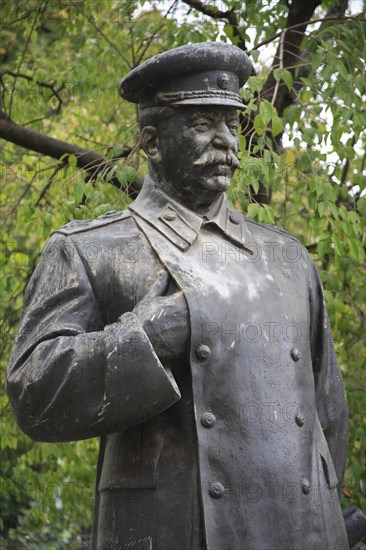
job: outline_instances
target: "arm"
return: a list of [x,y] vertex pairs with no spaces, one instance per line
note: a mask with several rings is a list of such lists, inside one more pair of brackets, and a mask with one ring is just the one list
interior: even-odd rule
[[311,342],[316,394],[316,405],[320,421],[332,458],[338,479],[338,493],[341,494],[346,458],[348,434],[348,411],[343,382],[340,370],[337,363],[331,331],[325,305],[322,286],[316,266],[312,263],[311,267],[312,273],[310,284],[311,330]]
[[132,313],[124,313],[116,323],[104,327],[98,307],[83,263],[71,239],[56,234],[48,243],[27,289],[19,332],[13,350],[8,372],[7,391],[17,422],[25,433],[34,439],[46,441],[65,441],[93,437],[122,430],[143,422],[167,409],[181,397],[171,374],[163,367],[137,317]]

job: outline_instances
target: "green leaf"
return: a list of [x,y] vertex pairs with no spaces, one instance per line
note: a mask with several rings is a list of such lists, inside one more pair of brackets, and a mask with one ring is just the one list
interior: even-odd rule
[[346,80],[348,80],[349,73],[348,72],[345,66],[340,59],[338,62],[336,64],[336,68],[341,76]]
[[350,255],[357,260],[362,261],[363,259],[363,251],[361,243],[358,240],[351,238],[346,240],[348,241]]
[[118,144],[114,146],[113,147],[110,151],[109,149],[108,156],[109,158],[113,158],[120,157],[121,155],[124,151],[124,147],[122,144]]
[[323,258],[326,253],[328,253],[329,249],[329,239],[324,239],[326,240],[320,240],[317,246],[317,251],[321,259],[322,258]]
[[338,219],[339,217],[339,211],[335,204],[331,202],[330,202],[327,204],[334,219]]
[[265,149],[263,153],[263,159],[265,163],[269,163],[272,164],[272,157],[271,152],[267,149]]
[[119,169],[116,173],[117,178],[121,185],[126,185],[128,180],[127,179],[127,172],[126,168]]
[[86,198],[89,198],[93,192],[94,190],[93,184],[89,182],[85,185],[84,191],[84,195],[85,193]]
[[281,156],[281,161],[286,167],[294,164],[296,159],[295,152],[292,150],[294,149],[287,148]]
[[260,113],[262,120],[263,124],[266,125],[270,122],[275,111],[274,107],[266,100],[262,100],[260,104]]
[[308,202],[311,209],[315,210],[317,202],[317,200],[316,193],[312,192],[309,192],[308,195]]
[[292,75],[290,71],[286,69],[274,69],[274,72],[273,70],[275,80],[278,82],[282,80],[286,85],[289,91],[291,91],[293,87],[293,79]]
[[311,88],[312,88],[313,84],[309,79],[304,77],[300,77],[300,81],[301,81],[307,86]]
[[70,167],[75,169],[77,165],[77,157],[73,154],[69,154],[68,157],[68,163]]
[[261,136],[266,126],[262,117],[259,113],[258,115],[255,116],[254,121],[254,127],[258,135]]
[[106,182],[110,182],[113,178],[115,174],[118,169],[118,165],[116,164],[114,165],[113,165],[111,169],[107,170],[107,171],[105,174],[104,178]]
[[275,137],[280,134],[283,130],[283,124],[281,118],[277,117],[279,116],[274,116],[272,119],[272,135]]
[[125,170],[126,170],[126,178],[128,183],[131,183],[135,181],[136,177],[136,172],[135,168],[131,166],[127,166]]
[[83,214],[81,208],[77,207],[76,207],[73,212],[74,219],[78,220],[82,220],[83,218]]
[[47,239],[51,232],[53,221],[52,217],[50,213],[46,213],[44,216],[43,223],[43,238],[46,239]]
[[86,184],[84,180],[80,177],[77,177],[74,182],[75,201],[76,203],[80,203],[81,202],[84,195],[84,192],[86,188]]
[[256,219],[258,215],[258,212],[260,207],[258,203],[252,203],[248,205],[247,213],[248,217],[253,218],[251,219]]
[[251,180],[250,184],[254,193],[257,194],[259,190],[260,183],[258,179],[255,179]]
[[95,215],[98,216],[100,216],[104,214],[110,210],[111,208],[111,207],[110,203],[105,203],[107,204],[102,204],[98,206],[98,207],[95,211]]
[[232,25],[228,24],[225,24],[223,29],[228,38],[230,38],[231,42],[233,39],[233,29]]
[[269,205],[265,204],[263,204],[264,212],[265,210],[266,217],[265,221],[266,221],[271,224],[273,224],[275,223],[273,207]]
[[247,82],[247,85],[252,93],[258,93],[262,90],[263,86],[263,80],[256,76],[250,76]]
[[358,211],[362,216],[366,216],[366,199],[364,198],[359,198],[357,202],[357,209]]
[[265,220],[266,215],[265,214],[265,210],[264,208],[260,206],[258,210],[258,219],[259,223],[263,223]]
[[306,104],[309,103],[313,96],[313,95],[312,91],[308,90],[304,90],[301,95],[301,98],[302,102]]
[[318,211],[320,216],[322,217],[325,216],[325,215],[327,211],[327,204],[325,203],[326,202],[320,201],[317,206]]

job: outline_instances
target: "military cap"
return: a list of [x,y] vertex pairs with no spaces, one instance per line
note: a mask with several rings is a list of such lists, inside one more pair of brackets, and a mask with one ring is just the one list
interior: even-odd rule
[[184,105],[222,105],[243,108],[243,103],[238,91],[247,80],[251,72],[252,65],[247,55],[241,50],[235,46],[219,42],[205,42],[182,46],[157,55],[132,70],[121,82],[119,87],[120,95],[125,99],[135,103],[139,103],[141,109],[153,106]]

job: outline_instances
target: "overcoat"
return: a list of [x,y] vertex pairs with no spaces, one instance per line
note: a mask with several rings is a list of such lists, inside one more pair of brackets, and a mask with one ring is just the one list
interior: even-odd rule
[[[9,367],[7,389],[17,421],[25,433],[37,440],[58,442],[100,436],[100,450],[97,473],[93,547],[97,549],[170,550],[346,550],[348,545],[338,497],[344,470],[347,439],[347,409],[341,375],[337,365],[318,272],[303,246],[283,230],[249,220],[229,205],[224,195],[216,211],[203,218],[164,195],[148,177],[138,198],[127,211],[110,213],[90,222],[73,222],[55,232],[46,246],[27,289],[21,323]],[[133,309],[168,277],[169,285],[164,284],[163,294],[182,290],[189,308],[190,346],[186,356],[162,365]],[[180,314],[161,310],[157,315]]]

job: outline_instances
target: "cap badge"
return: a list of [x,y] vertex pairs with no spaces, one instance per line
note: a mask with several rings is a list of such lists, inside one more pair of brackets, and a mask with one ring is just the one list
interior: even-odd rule
[[224,72],[218,76],[218,83],[219,87],[223,89],[227,89],[229,87],[230,83],[230,79],[228,74]]

